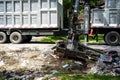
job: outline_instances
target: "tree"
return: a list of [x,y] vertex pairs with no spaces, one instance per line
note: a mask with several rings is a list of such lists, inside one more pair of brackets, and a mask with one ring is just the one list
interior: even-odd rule
[[[74,1],[76,0],[63,0],[64,8],[64,27],[68,27],[69,21],[68,12],[71,11],[72,8],[75,2]],[[97,6],[104,3],[104,0],[90,0],[90,4],[91,8],[95,8]],[[82,7],[80,13],[83,13],[83,9]],[[82,0],[84,1],[86,0]],[[84,6],[83,5],[83,7],[84,7]]]

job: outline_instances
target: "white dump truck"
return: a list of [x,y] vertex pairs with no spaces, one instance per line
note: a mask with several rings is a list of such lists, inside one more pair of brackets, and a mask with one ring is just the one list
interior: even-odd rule
[[93,33],[98,34],[104,34],[104,40],[107,44],[112,45],[118,45],[120,42],[120,0],[104,0],[105,2],[105,8],[103,9],[93,9],[91,15],[92,13],[92,18],[91,16],[92,20],[91,18],[92,22],[91,28],[93,32]]
[[11,43],[16,43],[27,42],[31,40],[32,36],[49,35],[58,35],[63,33],[63,0],[0,0],[0,43],[4,43],[8,41],[13,42]]

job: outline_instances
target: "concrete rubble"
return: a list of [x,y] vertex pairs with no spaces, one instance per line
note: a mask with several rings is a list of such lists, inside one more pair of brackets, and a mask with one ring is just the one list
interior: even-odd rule
[[[73,69],[77,69],[72,67],[72,65],[76,64],[77,66],[77,63],[73,62],[75,61],[65,59],[61,59],[57,56],[54,54],[53,53],[55,52],[50,49],[49,48],[40,50],[41,49],[35,48],[29,48],[25,47],[21,48],[16,48],[16,50],[14,49],[8,49],[5,51],[0,51],[0,76],[1,78],[10,79],[10,80],[13,79],[19,79],[32,80],[36,79],[35,80],[39,79],[48,78],[53,78],[52,75],[56,73],[63,72],[74,73],[76,71],[78,73],[82,71],[77,71]],[[48,73],[51,75],[45,74],[43,73]]]
[[100,75],[114,75],[112,76],[120,75],[120,54],[116,51],[109,51],[105,52],[105,53],[100,55],[100,58],[99,56],[97,63],[96,61],[95,66],[91,68],[91,73],[96,73]]

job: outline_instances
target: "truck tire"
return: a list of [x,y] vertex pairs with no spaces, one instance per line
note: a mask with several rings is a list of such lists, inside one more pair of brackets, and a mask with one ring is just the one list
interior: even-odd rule
[[0,42],[1,44],[7,42],[8,38],[8,37],[5,32],[0,32]]
[[10,42],[16,44],[22,43],[23,39],[23,35],[22,37],[21,33],[17,32],[13,32],[12,34],[11,32],[10,38]]
[[115,46],[119,44],[120,38],[120,34],[118,32],[112,31],[110,32],[108,32],[105,36],[105,41],[108,45]]

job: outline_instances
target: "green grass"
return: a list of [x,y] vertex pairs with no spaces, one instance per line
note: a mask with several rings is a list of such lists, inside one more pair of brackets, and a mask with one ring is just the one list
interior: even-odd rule
[[[93,37],[89,36],[88,40],[89,38],[89,42],[88,43],[104,43],[103,35],[99,34],[98,37],[98,42],[96,41],[97,40],[93,38],[94,36]],[[84,36],[83,34],[80,38],[80,40],[83,44],[84,40]]]
[[62,77],[61,78],[61,80],[120,80],[120,76],[116,76],[104,75],[90,74],[87,75],[83,74],[84,75],[80,74],[76,75],[72,75],[64,73],[59,73],[54,75]]
[[4,80],[6,79],[2,78],[2,72],[0,72],[0,80]]
[[41,39],[40,42],[57,42],[59,40],[66,40],[66,36],[48,36],[48,37]]
[[[52,76],[57,77],[59,77],[58,80],[120,80],[120,76],[114,76],[108,75],[104,75],[90,74],[73,74],[61,73],[57,73]],[[4,80],[6,79],[0,78],[0,80]],[[43,79],[46,80],[50,80],[48,79]]]
[[[57,42],[59,40],[66,40],[66,36],[49,36],[45,38],[44,37],[41,41],[40,39],[40,42]],[[103,37],[103,35],[99,35],[98,40],[98,42],[96,42],[96,39],[93,39],[93,38],[89,36],[89,43],[102,43],[104,42]],[[84,43],[84,35],[81,35],[80,38],[80,42]]]

